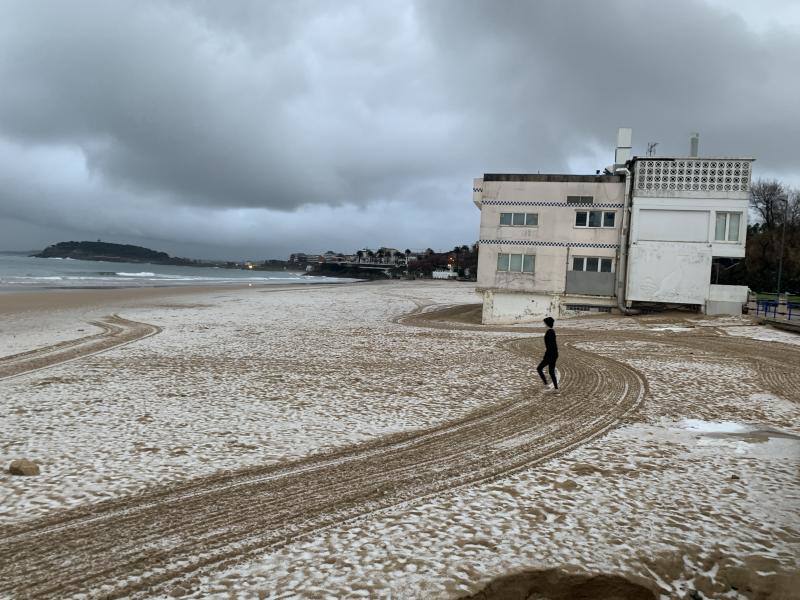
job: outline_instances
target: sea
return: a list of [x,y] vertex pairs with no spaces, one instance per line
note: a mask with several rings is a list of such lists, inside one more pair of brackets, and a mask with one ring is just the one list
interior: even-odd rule
[[0,254],[0,291],[64,288],[76,288],[171,287],[179,286],[295,284],[324,283],[341,283],[357,281],[353,279],[312,276],[290,271],[261,271],[215,267],[195,267],[133,263],[77,260],[66,258],[38,258],[20,255]]

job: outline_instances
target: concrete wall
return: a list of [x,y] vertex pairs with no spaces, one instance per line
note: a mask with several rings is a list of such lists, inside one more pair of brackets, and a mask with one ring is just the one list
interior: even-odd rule
[[639,208],[636,212],[637,239],[647,241],[709,242],[709,222],[710,212],[706,210],[682,210],[648,209]]
[[734,302],[724,302],[707,300],[704,310],[705,314],[713,316],[718,315],[732,315],[734,316],[742,314],[742,303]]
[[722,285],[710,284],[709,296],[705,306],[705,313],[709,315],[740,315],[742,312],[742,308],[747,302],[749,289],[745,286]]
[[709,291],[709,300],[716,301],[725,301],[743,304],[747,302],[749,289],[747,286],[724,285],[712,284],[711,283]]
[[489,324],[539,323],[545,316],[551,316],[555,318],[580,314],[579,311],[570,310],[568,306],[573,305],[607,307],[615,307],[615,302],[612,298],[593,296],[550,294],[543,294],[524,292],[507,292],[499,290],[478,290],[482,295],[483,300],[482,323]]
[[639,301],[704,305],[709,293],[711,262],[711,248],[710,244],[672,243],[640,241],[630,245],[627,300]]
[[547,294],[513,293],[489,290],[483,292],[483,302],[482,323],[487,324],[503,324],[540,322],[545,316],[556,316],[560,314],[560,296]]

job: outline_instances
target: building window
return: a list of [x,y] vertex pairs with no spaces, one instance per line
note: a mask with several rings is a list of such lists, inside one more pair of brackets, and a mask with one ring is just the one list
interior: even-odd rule
[[575,219],[575,227],[581,227],[598,228],[602,227],[607,228],[611,228],[615,227],[615,211],[577,211]]
[[738,242],[739,240],[741,213],[737,212],[716,212],[715,241],[725,241]]
[[515,254],[499,253],[497,261],[497,271],[532,273],[534,272],[535,258],[533,254]]
[[592,257],[573,257],[572,271],[605,272],[609,273],[612,272],[612,258]]
[[538,226],[538,213],[500,213],[500,226]]
[[593,204],[593,196],[567,196],[567,204]]

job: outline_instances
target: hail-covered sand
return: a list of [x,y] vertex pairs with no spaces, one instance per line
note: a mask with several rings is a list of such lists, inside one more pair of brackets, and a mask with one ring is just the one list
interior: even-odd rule
[[[554,567],[646,578],[664,598],[690,598],[693,590],[719,598],[758,598],[780,593],[800,565],[800,416],[795,389],[783,396],[749,360],[697,336],[744,336],[794,352],[793,339],[740,319],[595,317],[557,322],[563,340],[580,331],[575,348],[631,366],[645,378],[648,388],[642,408],[628,424],[544,464],[484,484],[443,492],[326,528],[269,553],[203,576],[197,585],[178,594],[197,597],[312,598],[340,597],[449,598],[478,591],[489,579],[517,569]],[[123,306],[122,317],[163,327],[160,334],[123,347],[0,382],[0,432],[0,463],[19,457],[33,458],[43,470],[39,477],[21,478],[0,474],[0,527],[56,514],[61,510],[229,469],[282,462],[396,432],[428,428],[466,415],[475,409],[539,392],[532,364],[504,348],[503,341],[542,335],[518,327],[503,331],[422,327],[396,323],[395,318],[412,310],[476,302],[472,286],[448,281],[270,291],[233,291]],[[52,340],[34,325],[14,328],[13,353],[60,341],[109,311],[99,307],[48,316]],[[567,402],[572,369],[561,352],[565,387],[559,400]]]

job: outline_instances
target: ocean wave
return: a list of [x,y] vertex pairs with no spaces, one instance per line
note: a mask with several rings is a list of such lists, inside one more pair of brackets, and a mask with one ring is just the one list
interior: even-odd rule
[[116,272],[115,275],[123,277],[156,277],[156,274],[152,272],[138,272],[134,273],[128,272]]

